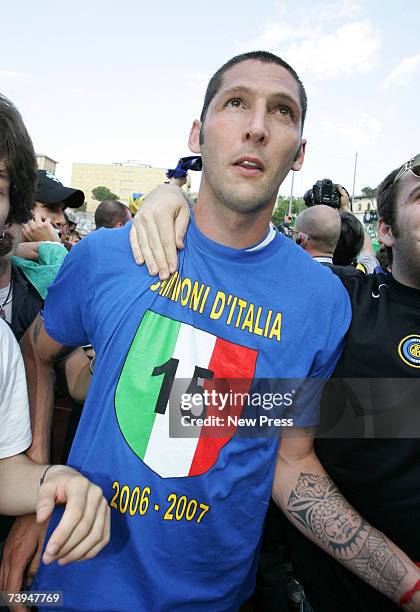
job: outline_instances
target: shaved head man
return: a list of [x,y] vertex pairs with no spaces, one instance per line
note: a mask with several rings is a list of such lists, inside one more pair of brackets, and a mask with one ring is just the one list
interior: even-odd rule
[[304,249],[313,257],[327,257],[332,259],[333,254],[340,237],[341,229],[341,223],[340,216],[337,210],[325,205],[316,205],[301,212],[296,219],[295,230],[297,233],[297,240]]

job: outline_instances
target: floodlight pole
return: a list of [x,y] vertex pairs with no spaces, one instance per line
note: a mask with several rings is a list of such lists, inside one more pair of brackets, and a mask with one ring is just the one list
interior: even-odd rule
[[293,198],[294,179],[294,171],[292,171],[291,191],[290,193],[289,204],[288,215],[291,215]]
[[351,206],[352,211],[353,209],[353,205],[355,190],[356,173],[357,169],[358,154],[356,151],[355,157],[354,168],[353,185],[352,189]]

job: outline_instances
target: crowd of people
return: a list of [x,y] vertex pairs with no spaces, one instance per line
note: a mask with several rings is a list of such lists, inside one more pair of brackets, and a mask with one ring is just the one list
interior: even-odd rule
[[[116,199],[101,202],[95,212],[96,231],[81,240],[71,211],[84,203],[83,191],[65,186],[51,173],[37,169],[32,143],[16,107],[0,96],[0,514],[20,517],[12,521],[0,516],[0,592],[62,592],[59,609],[83,611],[287,611],[290,571],[305,593],[307,609],[317,612],[420,611],[420,549],[416,535],[419,516],[417,390],[420,368],[420,156],[391,171],[378,188],[378,236],[384,253],[376,254],[362,224],[352,213],[347,191],[338,184],[339,206],[316,204],[300,213],[286,235],[270,222],[279,187],[290,170],[301,170],[307,145],[302,132],[308,103],[304,86],[292,67],[272,53],[260,51],[237,55],[221,67],[209,81],[200,118],[193,121],[188,144],[195,157],[183,158],[167,174],[168,181],[144,198],[132,224],[130,209]],[[243,398],[283,396],[287,381],[293,381],[292,399],[281,406],[275,428],[261,429],[261,413]],[[53,425],[55,400],[64,387],[72,408],[64,445],[58,449]],[[182,188],[189,169],[203,169],[197,201],[191,203]],[[178,387],[189,397],[199,396],[198,412],[180,403]],[[63,466],[51,463],[51,455],[62,457]]]

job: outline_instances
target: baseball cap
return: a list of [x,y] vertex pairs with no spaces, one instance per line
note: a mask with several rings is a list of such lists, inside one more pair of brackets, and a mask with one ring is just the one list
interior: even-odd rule
[[76,208],[80,207],[84,203],[85,197],[83,191],[64,186],[55,175],[45,170],[37,170],[38,181],[37,184],[36,201],[40,202],[48,206],[64,202],[67,207]]

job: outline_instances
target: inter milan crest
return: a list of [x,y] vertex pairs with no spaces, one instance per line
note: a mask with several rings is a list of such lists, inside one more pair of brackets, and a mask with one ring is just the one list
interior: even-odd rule
[[420,368],[420,335],[413,335],[415,334],[404,337],[399,344],[398,349],[398,353],[401,359],[408,365],[415,368]]

